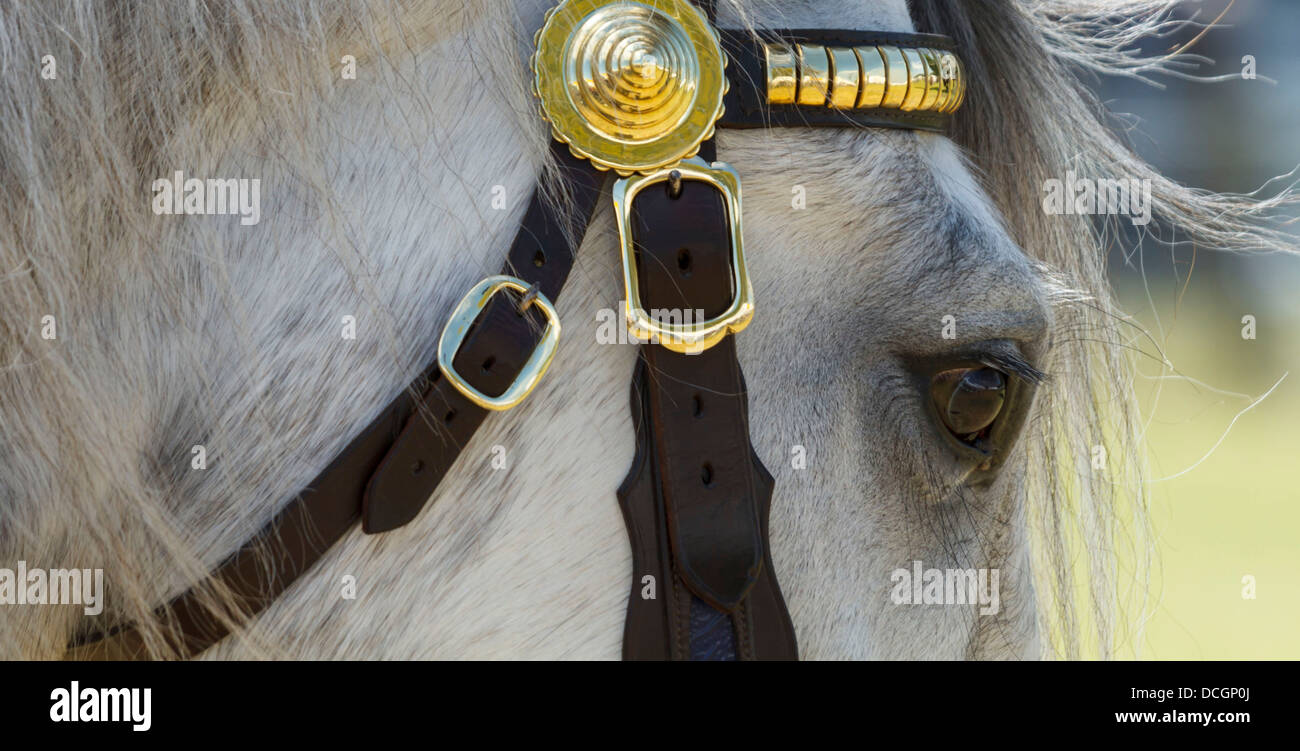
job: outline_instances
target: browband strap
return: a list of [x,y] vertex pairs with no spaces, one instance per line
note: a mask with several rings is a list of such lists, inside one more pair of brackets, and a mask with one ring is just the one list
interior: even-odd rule
[[939,35],[804,29],[763,32],[759,38],[747,31],[720,30],[722,45],[730,60],[726,72],[730,84],[719,126],[740,128],[773,127],[881,127],[944,132],[965,94],[964,74],[950,38]]

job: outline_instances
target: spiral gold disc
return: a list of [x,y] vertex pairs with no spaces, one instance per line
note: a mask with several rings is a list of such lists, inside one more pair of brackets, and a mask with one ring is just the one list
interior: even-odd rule
[[724,71],[726,60],[717,35],[705,17],[690,0],[566,0],[550,12],[538,36],[534,59],[535,91],[556,138],[567,143],[576,155],[590,159],[595,166],[625,175],[657,169],[694,155],[703,141],[712,135],[727,87]]

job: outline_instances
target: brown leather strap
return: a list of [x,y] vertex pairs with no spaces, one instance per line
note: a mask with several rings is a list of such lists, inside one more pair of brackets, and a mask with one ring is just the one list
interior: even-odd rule
[[[220,584],[234,594],[239,618],[259,613],[311,566],[361,517],[368,533],[404,525],[417,514],[487,413],[448,385],[435,364],[391,402],[365,430],[273,520],[210,575],[207,585]],[[536,284],[549,299],[556,300],[573,264],[575,252],[601,192],[605,178],[557,144],[552,152],[559,164],[559,192],[573,199],[567,206],[549,201],[541,185],[536,189],[508,257],[505,272]],[[455,359],[455,368],[481,390],[492,395],[501,393],[527,359],[541,329],[538,321],[519,316],[510,298],[500,294],[481,313]],[[170,644],[182,656],[194,656],[224,638],[229,628],[204,605],[200,585],[181,594],[157,613],[160,621],[172,617],[182,637]],[[145,657],[148,651],[138,630],[128,627],[75,640],[64,657],[68,659],[133,659]],[[411,396],[423,394],[417,405]]]
[[724,100],[725,111],[717,126],[734,128],[805,127],[880,127],[943,132],[948,129],[952,114],[883,108],[859,109],[837,109],[822,105],[783,104],[773,105],[767,103],[767,78],[764,42],[804,43],[829,47],[853,47],[883,45],[906,47],[922,47],[950,51],[954,50],[954,41],[948,37],[930,34],[814,29],[763,30],[758,38],[748,30],[721,29],[722,45],[728,56],[727,76],[729,80],[729,89]]
[[[420,408],[412,416],[370,480],[363,501],[363,530],[369,534],[388,531],[409,523],[419,513],[488,413],[462,394],[435,368],[420,399]],[[541,293],[553,301],[557,300],[602,190],[605,176],[570,154],[566,146],[556,143],[552,149],[572,199],[567,223],[552,204],[534,198],[509,253],[503,272],[537,285]],[[493,397],[501,394],[511,384],[534,350],[545,324],[536,308],[521,317],[513,297],[498,294],[487,306],[465,338],[453,362],[454,369],[480,391]]]
[[[237,606],[246,614],[255,614],[269,605],[354,525],[360,511],[359,499],[366,480],[410,411],[410,397],[404,393],[386,408],[352,443],[252,540],[247,543],[212,573],[208,584],[224,584],[235,597]],[[159,618],[173,617],[181,639],[169,639],[170,646],[183,657],[196,655],[222,639],[229,630],[204,604],[199,586],[183,593],[157,614]],[[141,635],[133,626],[101,635],[93,635],[71,646],[64,659],[85,660],[122,660],[146,658],[148,651]]]
[[[619,493],[633,548],[634,574],[625,632],[624,657],[632,659],[797,659],[794,633],[775,578],[767,542],[767,518],[773,483],[750,445],[746,390],[731,336],[715,346],[698,354],[680,354],[655,344],[644,345],[633,389],[633,411],[638,427],[638,455]],[[686,180],[675,198],[664,184],[639,193],[631,208],[641,299],[648,310],[692,311],[693,320],[718,316],[733,298],[729,218],[720,192],[706,183]],[[648,576],[654,576],[654,599],[647,598]]]

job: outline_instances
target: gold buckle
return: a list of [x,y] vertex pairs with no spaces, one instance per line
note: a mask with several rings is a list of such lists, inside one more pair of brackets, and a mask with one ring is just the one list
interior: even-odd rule
[[[729,334],[743,330],[751,320],[754,311],[753,294],[743,255],[741,220],[741,195],[739,174],[723,162],[707,163],[696,156],[671,166],[647,174],[618,179],[611,190],[621,246],[625,295],[625,311],[630,334],[638,340],[656,341],[670,350],[681,353],[696,353],[714,346]],[[727,310],[717,317],[701,322],[681,325],[661,322],[650,317],[644,309],[640,298],[630,217],[632,201],[639,192],[652,185],[668,181],[676,170],[683,180],[697,180],[715,186],[724,196],[731,231],[733,300]]]
[[[473,286],[457,305],[443,331],[438,344],[438,364],[441,371],[457,390],[480,407],[496,411],[508,410],[521,402],[532,391],[548,368],[557,347],[561,328],[557,313],[552,303],[531,285],[515,277],[504,275],[496,275],[484,279]],[[541,340],[510,386],[498,397],[488,396],[469,384],[453,367],[454,357],[474,321],[493,295],[505,288],[516,290],[526,296],[521,303],[521,311],[532,305],[540,306],[547,319],[547,325]]]

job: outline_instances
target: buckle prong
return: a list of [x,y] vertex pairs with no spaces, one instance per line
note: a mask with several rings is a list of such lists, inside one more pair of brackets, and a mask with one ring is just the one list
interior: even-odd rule
[[540,291],[537,284],[533,283],[524,294],[519,301],[517,305],[517,311],[522,315],[537,301]]

